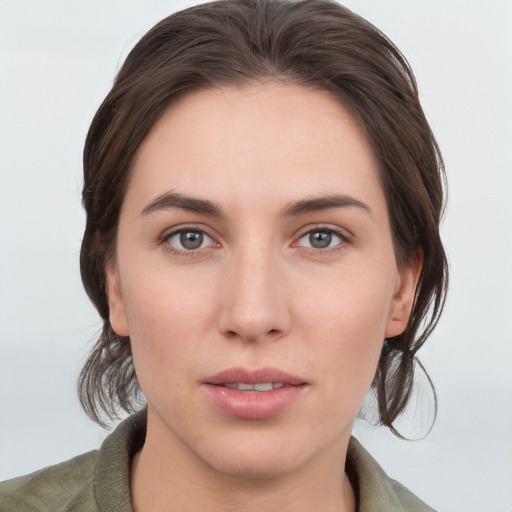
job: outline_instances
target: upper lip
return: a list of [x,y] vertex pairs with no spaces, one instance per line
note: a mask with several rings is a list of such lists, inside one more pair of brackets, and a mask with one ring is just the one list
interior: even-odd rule
[[306,384],[305,380],[273,367],[266,367],[258,369],[248,369],[240,367],[235,367],[224,370],[205,379],[204,382],[208,384],[217,385],[228,383],[242,383],[253,384],[273,382],[276,383],[282,383],[290,385]]

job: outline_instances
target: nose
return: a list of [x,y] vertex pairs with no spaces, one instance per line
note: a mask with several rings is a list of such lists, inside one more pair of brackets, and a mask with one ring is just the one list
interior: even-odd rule
[[249,342],[255,342],[263,340],[276,340],[286,335],[291,330],[290,299],[283,274],[283,270],[276,258],[266,251],[247,251],[233,256],[223,280],[221,296],[221,310],[218,321],[219,329],[223,335]]

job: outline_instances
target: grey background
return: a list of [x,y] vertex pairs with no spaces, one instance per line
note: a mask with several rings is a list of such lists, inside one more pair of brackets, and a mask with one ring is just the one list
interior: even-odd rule
[[[512,308],[512,161],[510,147],[512,143],[512,1],[430,0],[424,3],[407,0],[350,0],[345,4],[374,23],[398,45],[416,72],[424,108],[444,154],[449,180],[449,202],[443,233],[452,271],[450,292],[443,319],[420,356],[435,383],[440,398],[437,423],[424,441],[402,442],[383,430],[359,421],[355,433],[387,471],[440,511],[512,511],[512,337],[510,323]],[[75,396],[76,376],[100,324],[81,287],[78,266],[78,253],[84,218],[79,202],[82,147],[86,131],[97,106],[109,89],[118,64],[141,35],[160,18],[193,2],[150,0],[103,1],[95,0],[2,0],[0,8],[0,479],[20,475],[97,447],[106,433],[85,418]],[[402,426],[411,437],[426,433],[431,405],[426,384],[420,379],[419,391]]]

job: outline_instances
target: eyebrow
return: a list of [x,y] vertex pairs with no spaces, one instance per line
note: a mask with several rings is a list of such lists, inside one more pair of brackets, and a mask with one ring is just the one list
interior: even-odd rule
[[296,216],[332,208],[349,207],[354,207],[359,208],[367,212],[371,215],[372,213],[370,207],[363,202],[350,196],[337,194],[332,194],[319,197],[306,198],[290,204],[283,210],[283,216]]
[[[224,216],[219,206],[213,202],[205,199],[197,198],[171,191],[161,194],[151,201],[142,211],[142,215],[147,215],[156,211],[176,208],[201,214],[218,217]],[[349,207],[354,207],[359,208],[367,212],[371,215],[371,210],[368,205],[357,199],[346,195],[334,194],[318,197],[306,198],[289,204],[280,212],[284,216],[298,216],[314,212],[332,208]]]
[[223,215],[220,208],[214,203],[208,200],[193,197],[171,191],[161,194],[151,201],[142,211],[142,215],[147,215],[155,211],[176,208],[197,213],[218,217],[222,217]]

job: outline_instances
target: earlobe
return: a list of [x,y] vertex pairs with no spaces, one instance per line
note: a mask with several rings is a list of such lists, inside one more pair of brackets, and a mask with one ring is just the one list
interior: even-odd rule
[[416,289],[421,271],[423,262],[423,253],[421,248],[417,248],[411,255],[410,259],[399,272],[399,276],[392,301],[385,334],[386,338],[397,336],[403,333],[407,326],[411,313],[414,301]]
[[109,307],[109,318],[112,329],[120,336],[129,336],[129,330],[126,313],[125,306],[123,299],[119,276],[119,273],[116,266],[112,265],[109,265],[106,270],[107,282],[107,292]]

